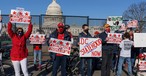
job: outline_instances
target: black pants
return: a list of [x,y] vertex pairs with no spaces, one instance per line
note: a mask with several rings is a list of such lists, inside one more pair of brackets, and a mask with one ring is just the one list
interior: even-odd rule
[[102,51],[102,61],[101,72],[101,76],[110,76],[110,72],[112,61],[113,55],[113,51],[111,50],[104,50],[106,51]]

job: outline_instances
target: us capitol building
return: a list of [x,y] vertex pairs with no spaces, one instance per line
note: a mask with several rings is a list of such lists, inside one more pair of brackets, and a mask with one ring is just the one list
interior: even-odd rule
[[[48,7],[46,11],[46,15],[42,18],[45,18],[43,20],[42,29],[45,33],[47,36],[48,37],[52,31],[54,31],[57,27],[57,25],[59,22],[63,22],[64,21],[62,16],[63,14],[63,13],[60,6],[56,1],[57,0],[52,0],[52,2]],[[79,33],[83,31],[82,30],[81,26],[79,26],[75,24],[74,25],[70,25],[71,27],[71,31],[73,35],[74,36],[78,36]],[[101,32],[102,31],[101,26],[92,26],[91,25],[90,30],[89,32],[93,35],[95,31],[97,31]],[[39,26],[34,24],[33,23],[34,27],[33,25],[33,29],[32,33],[36,33],[39,28]],[[23,28],[25,32],[27,29],[28,28],[24,26]]]

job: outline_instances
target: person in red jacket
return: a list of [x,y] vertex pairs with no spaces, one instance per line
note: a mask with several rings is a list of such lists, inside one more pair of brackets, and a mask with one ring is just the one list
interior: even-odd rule
[[16,76],[20,76],[20,66],[21,64],[22,71],[24,75],[24,76],[28,76],[27,62],[28,50],[26,46],[26,41],[29,37],[32,31],[32,27],[33,27],[31,23],[30,23],[28,27],[28,30],[25,34],[22,28],[21,27],[17,28],[16,32],[15,34],[12,30],[12,24],[10,21],[8,24],[8,33],[12,41],[12,48],[10,53],[10,57],[14,67],[15,75]]

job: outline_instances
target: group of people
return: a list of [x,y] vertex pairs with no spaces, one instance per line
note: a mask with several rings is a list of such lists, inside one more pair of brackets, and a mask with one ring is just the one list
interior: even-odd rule
[[[118,52],[115,54],[118,55],[118,60],[116,76],[121,76],[122,74],[122,67],[125,60],[125,64],[128,64],[128,74],[131,76],[133,75],[132,69],[135,67],[139,60],[137,62],[136,57],[137,55],[140,59],[140,60],[144,59],[144,54],[142,54],[139,52],[139,48],[135,48],[133,45],[133,32],[131,29],[128,33],[128,31],[122,31],[118,30],[119,34],[123,32],[123,39],[119,45],[117,44],[115,44],[107,43],[108,39],[107,37],[110,32],[110,25],[108,24],[106,24],[102,27],[104,27],[104,31],[100,33],[98,31],[94,37],[89,33],[89,27],[87,24],[83,24],[82,27],[83,31],[80,33],[79,34],[78,39],[77,41],[79,42],[79,38],[83,37],[86,38],[100,38],[102,41],[102,59],[101,72],[101,76],[110,76],[110,71],[113,65],[115,65],[116,64],[112,64],[113,54],[114,56],[114,51]],[[29,37],[31,35],[33,26],[31,23],[28,25],[28,29],[26,32],[26,34],[23,30],[22,27],[17,27],[16,33],[12,31],[12,24],[10,21],[8,24],[8,33],[12,41],[12,47],[10,55],[11,60],[14,68],[15,74],[15,76],[20,76],[20,66],[21,64],[22,71],[24,75],[24,76],[28,76],[27,61],[28,51],[26,43],[26,41]],[[73,42],[73,37],[70,30],[70,26],[66,25],[66,27],[61,21],[57,26],[56,30],[53,31],[50,35],[47,42],[49,47],[50,40],[51,38],[55,38],[60,40],[64,40]],[[53,61],[53,63],[52,76],[57,76],[57,71],[60,66],[61,66],[61,75],[63,76],[67,76],[66,67],[67,60],[67,56],[62,54],[50,52],[50,56]],[[34,53],[34,64],[35,70],[36,70],[38,66],[39,70],[41,70],[42,60],[42,45],[40,44],[35,44],[33,45]],[[92,66],[93,58],[91,57],[81,57],[80,62],[80,72],[81,76],[86,76],[84,69],[85,65],[85,60],[87,63],[87,76],[92,76]],[[38,54],[39,65],[37,66],[37,56]],[[134,31],[137,32],[139,32],[139,30]],[[116,47],[120,47],[116,49],[115,49]],[[36,34],[40,34],[40,31],[39,33]],[[78,44],[77,46],[79,46],[79,43]],[[132,57],[133,55],[133,59]]]

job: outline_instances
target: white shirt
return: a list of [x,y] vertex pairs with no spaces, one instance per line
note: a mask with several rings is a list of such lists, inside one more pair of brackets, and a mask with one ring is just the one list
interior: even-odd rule
[[131,48],[133,44],[133,41],[129,40],[130,39],[126,39],[122,41],[119,46],[121,48],[120,55],[120,56],[125,57],[131,57]]

